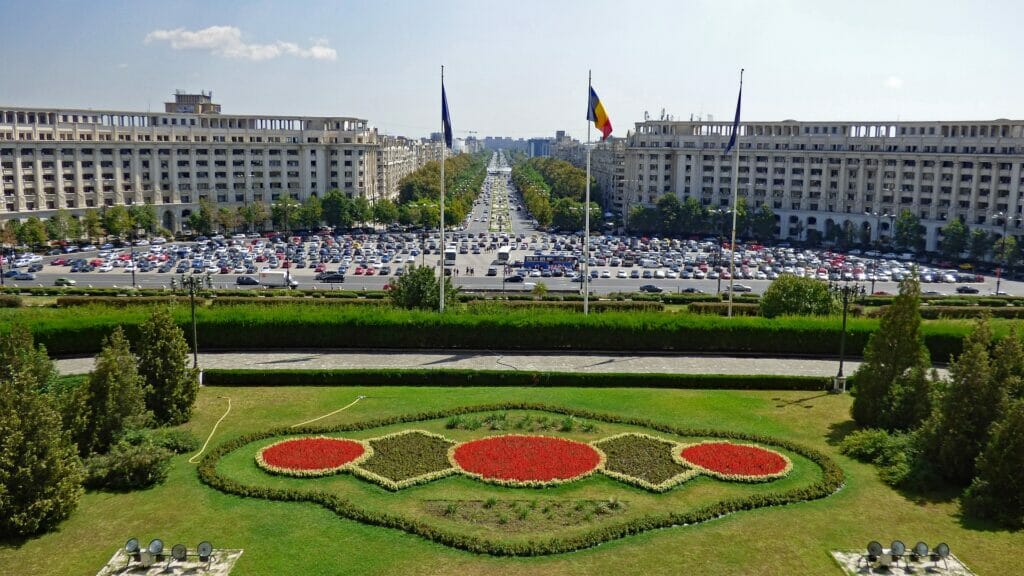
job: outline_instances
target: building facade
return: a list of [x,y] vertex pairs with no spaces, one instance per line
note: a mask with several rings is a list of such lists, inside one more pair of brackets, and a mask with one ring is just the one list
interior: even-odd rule
[[163,113],[7,107],[0,106],[0,172],[3,198],[0,202],[0,220],[37,216],[44,219],[62,209],[77,217],[87,210],[119,205],[147,204],[155,207],[159,224],[175,232],[187,227],[188,216],[198,208],[200,198],[228,207],[259,201],[269,205],[285,195],[301,200],[337,188],[351,196],[364,196],[371,200],[388,190],[389,178],[381,189],[378,159],[380,144],[376,130],[363,118],[224,115],[209,93],[189,94],[178,92]]
[[397,136],[385,136],[378,136],[379,148],[377,155],[377,183],[378,197],[390,199],[397,202],[399,191],[399,184],[403,178],[420,168],[424,164],[440,154],[440,142],[434,142],[430,140],[418,140]]
[[[961,218],[968,226],[1001,235],[1005,220],[1009,234],[1020,236],[1024,182],[1024,121],[997,120],[961,122],[744,122],[740,124],[738,190],[752,210],[767,202],[780,219],[779,237],[799,239],[810,229],[824,234],[833,226],[850,225],[869,232],[874,240],[891,237],[893,216],[908,210],[919,217],[925,229],[926,250],[936,250],[942,227],[953,218]],[[625,143],[625,204],[653,205],[663,194],[697,198],[705,206],[716,208],[731,206],[733,159],[722,154],[731,134],[732,122],[649,121],[637,123]]]

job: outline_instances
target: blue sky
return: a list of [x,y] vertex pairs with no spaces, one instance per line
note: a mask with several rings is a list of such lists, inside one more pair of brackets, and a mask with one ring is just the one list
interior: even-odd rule
[[443,63],[455,135],[540,136],[562,129],[584,136],[587,69],[620,137],[648,112],[656,118],[663,109],[680,120],[696,113],[726,121],[733,113],[739,68],[746,68],[743,115],[744,120],[932,120],[1021,118],[1024,45],[1019,39],[1024,3],[1007,1],[807,1],[477,0],[257,1],[0,1],[4,24],[0,37],[0,105],[159,110],[175,89],[212,90],[225,113],[357,116],[388,133],[419,137],[439,129],[439,68]]

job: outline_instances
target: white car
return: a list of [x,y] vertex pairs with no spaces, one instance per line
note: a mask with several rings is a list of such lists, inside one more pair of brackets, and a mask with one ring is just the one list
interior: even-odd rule
[[109,262],[102,265],[98,268],[97,269],[98,272],[109,272],[113,270],[113,265]]
[[616,274],[617,279],[618,278],[627,278],[628,276],[627,272],[623,269],[620,269]]

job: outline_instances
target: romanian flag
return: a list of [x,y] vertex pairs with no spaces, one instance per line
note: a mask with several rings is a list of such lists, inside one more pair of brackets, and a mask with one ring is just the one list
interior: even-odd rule
[[589,95],[589,101],[587,115],[587,119],[593,122],[595,127],[602,132],[602,141],[606,140],[611,134],[613,129],[609,117],[595,91],[590,86]]

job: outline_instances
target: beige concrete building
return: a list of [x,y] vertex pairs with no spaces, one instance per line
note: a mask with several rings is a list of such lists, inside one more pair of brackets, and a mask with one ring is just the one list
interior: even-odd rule
[[178,92],[163,112],[143,112],[28,108],[0,106],[0,174],[2,181],[0,220],[37,216],[45,218],[62,208],[77,216],[89,209],[115,205],[152,204],[161,225],[176,232],[187,226],[187,219],[202,197],[218,205],[235,206],[259,200],[269,205],[286,194],[300,200],[337,188],[352,196],[364,196],[371,200],[387,192],[395,179],[387,172],[406,169],[407,158],[390,160],[379,166],[380,142],[377,132],[363,119],[343,117],[224,115],[210,93],[186,94]]
[[[888,217],[909,210],[918,216],[926,230],[926,249],[936,250],[940,228],[953,218],[961,218],[969,226],[1002,235],[1003,219],[1008,219],[1008,233],[1020,237],[1024,186],[1024,121],[996,120],[957,122],[742,122],[739,140],[739,192],[753,209],[768,202],[780,219],[779,237],[797,239],[801,232],[812,229],[824,233],[832,226],[842,226],[848,221],[859,230],[867,227],[874,239],[891,236],[892,219]],[[697,198],[707,207],[727,207],[731,204],[732,158],[721,155],[732,130],[732,122],[660,121],[639,122],[627,138],[625,161],[626,204],[654,204],[664,193]]]
[[418,169],[431,159],[440,154],[440,144],[426,140],[418,140],[397,136],[385,136],[378,136],[379,148],[377,156],[377,187],[380,197],[397,200],[399,191],[399,183],[404,177]]

